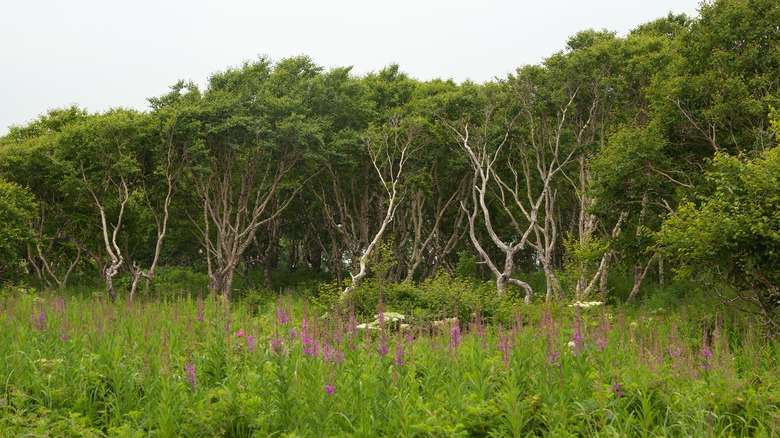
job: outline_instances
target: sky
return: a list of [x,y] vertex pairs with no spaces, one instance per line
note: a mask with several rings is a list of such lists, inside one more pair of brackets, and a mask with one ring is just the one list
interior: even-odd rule
[[211,74],[266,56],[273,60],[306,54],[326,69],[351,65],[355,74],[362,75],[396,62],[409,76],[422,80],[437,78],[483,82],[512,73],[520,66],[539,63],[564,47],[569,37],[585,29],[607,29],[623,35],[639,25],[674,12],[696,17],[700,0],[396,0],[392,1],[356,0],[133,0],[5,0],[0,8],[0,136],[7,134],[9,125],[25,125],[50,109],[77,105],[93,113],[119,107],[147,110],[147,98],[162,95],[181,78],[203,86]]

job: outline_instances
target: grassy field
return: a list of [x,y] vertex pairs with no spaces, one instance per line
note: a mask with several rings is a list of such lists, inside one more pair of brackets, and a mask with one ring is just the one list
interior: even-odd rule
[[524,436],[777,436],[780,432],[780,377],[778,340],[763,335],[760,327],[742,317],[706,308],[617,308],[608,306],[516,305],[508,322],[485,321],[477,312],[459,316],[442,308],[441,316],[392,321],[400,309],[385,309],[377,328],[358,328],[364,321],[348,309],[323,313],[300,297],[284,297],[258,307],[195,296],[110,302],[98,295],[83,297],[9,292],[0,301],[0,430],[2,436]]

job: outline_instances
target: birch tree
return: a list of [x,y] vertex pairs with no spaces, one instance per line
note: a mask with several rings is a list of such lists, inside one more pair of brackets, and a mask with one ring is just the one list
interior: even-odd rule
[[404,192],[403,187],[405,168],[410,157],[419,146],[417,142],[420,128],[414,120],[404,120],[399,116],[393,116],[385,126],[373,130],[365,138],[365,146],[371,159],[371,163],[383,190],[385,208],[383,210],[379,227],[357,261],[358,267],[358,272],[351,276],[351,284],[342,292],[342,299],[348,298],[362,282],[367,274],[367,264],[374,250],[380,243],[386,230],[393,220]]

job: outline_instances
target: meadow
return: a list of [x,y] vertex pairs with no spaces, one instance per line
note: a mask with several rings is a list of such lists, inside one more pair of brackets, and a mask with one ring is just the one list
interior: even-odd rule
[[130,302],[89,295],[59,294],[19,290],[2,295],[0,310],[0,427],[2,436],[232,436],[622,436],[777,436],[780,432],[780,392],[777,339],[764,335],[761,325],[724,309],[682,306],[675,309],[643,306],[515,304],[503,319],[483,316],[479,310],[457,315],[458,307],[443,307],[440,314],[402,315],[380,302],[375,324],[348,307],[325,312],[301,295],[285,294],[255,306],[194,293],[160,294]]

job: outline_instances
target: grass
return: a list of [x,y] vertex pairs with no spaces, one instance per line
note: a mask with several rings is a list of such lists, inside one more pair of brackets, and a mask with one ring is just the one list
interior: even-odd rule
[[405,320],[409,327],[385,323],[380,331],[355,330],[359,322],[349,309],[324,316],[301,298],[283,297],[274,304],[258,307],[180,293],[129,303],[88,296],[37,295],[21,293],[3,297],[0,306],[0,429],[5,436],[410,436],[775,436],[779,428],[778,341],[762,335],[760,327],[739,316],[698,308],[574,308],[563,305],[516,305],[509,322],[489,324],[476,314],[440,324],[448,315]]

